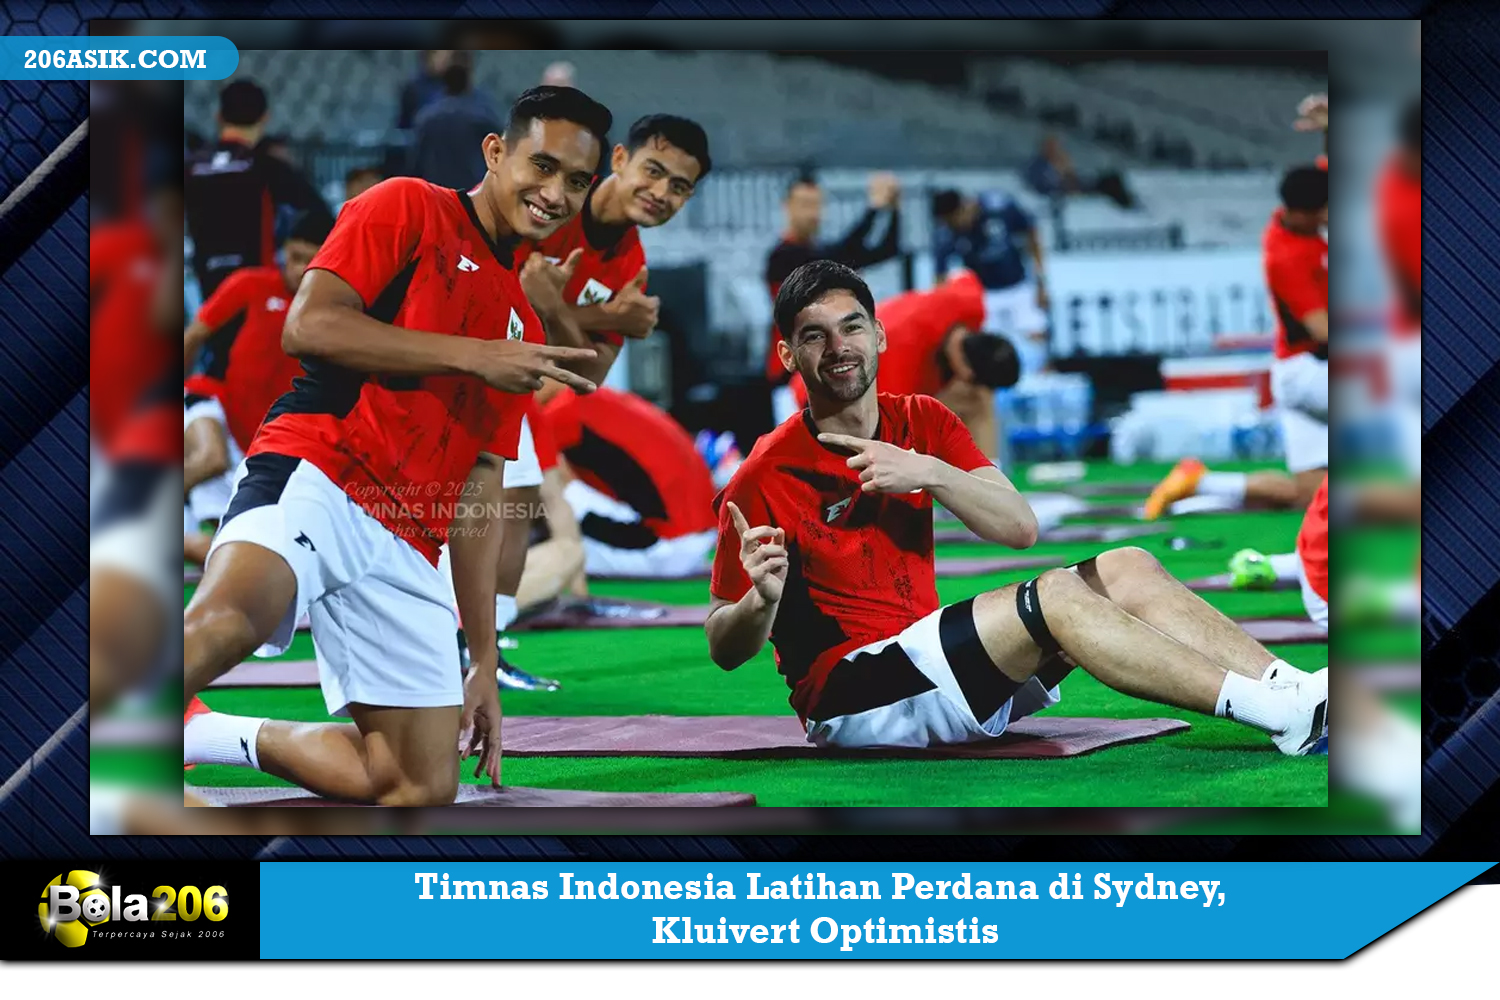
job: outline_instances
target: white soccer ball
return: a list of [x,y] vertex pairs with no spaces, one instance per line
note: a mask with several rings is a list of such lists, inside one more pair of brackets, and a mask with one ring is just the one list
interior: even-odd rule
[[101,894],[95,894],[86,897],[81,904],[82,916],[90,923],[98,923],[104,920],[109,916],[110,908],[110,903],[108,898]]

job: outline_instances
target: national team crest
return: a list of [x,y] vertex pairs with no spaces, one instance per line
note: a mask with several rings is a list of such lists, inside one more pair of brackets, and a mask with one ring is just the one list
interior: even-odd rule
[[508,329],[507,338],[511,340],[520,340],[524,339],[525,329],[523,321],[515,309],[511,308]]
[[582,306],[601,304],[611,300],[615,292],[596,279],[590,277],[579,293],[576,304]]

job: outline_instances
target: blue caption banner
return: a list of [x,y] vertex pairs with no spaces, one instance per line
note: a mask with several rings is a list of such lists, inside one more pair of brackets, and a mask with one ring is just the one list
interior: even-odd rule
[[238,68],[238,49],[227,38],[215,36],[134,37],[102,36],[0,36],[0,80],[223,80]]
[[736,959],[1344,959],[1488,869],[1490,863],[1179,863],[1085,866],[1074,863],[984,865],[843,863],[816,865],[468,863],[445,861],[385,863],[264,863],[261,867],[261,957],[273,959]]

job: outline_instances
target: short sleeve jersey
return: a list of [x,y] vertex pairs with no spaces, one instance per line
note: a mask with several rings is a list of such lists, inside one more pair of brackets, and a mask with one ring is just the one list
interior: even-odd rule
[[879,392],[897,395],[916,394],[935,395],[942,391],[947,382],[938,360],[938,354],[950,330],[959,324],[978,331],[983,324],[985,312],[982,286],[973,272],[965,271],[929,291],[907,292],[882,301],[876,308],[876,317],[886,329],[887,348],[880,358],[877,384]]
[[293,379],[302,372],[301,363],[287,355],[282,347],[282,334],[293,293],[286,286],[281,270],[274,267],[250,267],[233,272],[202,305],[196,318],[213,330],[205,351],[205,375],[223,385],[219,395],[230,432],[241,449],[247,448],[262,420],[276,400],[292,388]]
[[630,506],[640,515],[642,525],[655,538],[673,538],[714,529],[717,523],[712,508],[715,491],[710,470],[686,430],[666,412],[634,394],[603,387],[581,397],[565,389],[546,405],[545,414],[551,432],[574,473],[589,486]]
[[[291,391],[274,404],[247,454],[286,454],[311,462],[345,490],[346,494],[435,565],[454,513],[453,505],[429,499],[454,495],[448,487],[463,483],[482,450],[515,459],[528,395],[499,392],[470,376],[377,376],[309,359]],[[468,195],[412,178],[394,178],[380,183],[344,206],[331,233],[309,267],[337,274],[359,294],[369,315],[396,326],[431,333],[491,340],[546,341],[541,324],[525,297],[514,269],[515,241],[491,242]]]
[[[831,670],[843,657],[866,644],[892,637],[939,607],[935,576],[931,497],[925,492],[901,495],[862,492],[859,473],[847,466],[848,452],[820,443],[809,412],[804,411],[761,438],[733,479],[715,499],[719,536],[710,589],[715,598],[733,602],[744,596],[752,586],[740,560],[741,544],[726,502],[733,501],[752,527],[769,526],[785,530],[790,566],[771,637],[778,668],[791,689],[790,703],[804,721],[815,707]],[[965,472],[991,466],[955,415],[931,397],[878,395],[877,439],[933,456]]]
[[1297,540],[1297,551],[1309,583],[1316,594],[1327,601],[1329,592],[1329,515],[1328,478],[1326,475],[1304,516]]
[[[582,307],[609,302],[635,278],[646,265],[645,253],[635,226],[609,227],[596,222],[589,213],[590,202],[571,220],[551,236],[539,242],[524,241],[517,247],[516,266],[518,270],[532,252],[539,252],[559,264],[576,249],[584,251],[563,293],[564,300]],[[625,339],[620,334],[607,331],[593,334],[595,338],[619,347]]]
[[1268,289],[1277,319],[1275,355],[1279,360],[1308,352],[1327,358],[1327,345],[1315,340],[1301,318],[1313,311],[1328,309],[1328,244],[1321,235],[1294,232],[1286,227],[1281,210],[1277,209],[1263,235],[1263,261]]
[[1421,220],[1422,205],[1421,180],[1404,173],[1393,160],[1382,170],[1377,187],[1377,212],[1380,238],[1397,293],[1394,328],[1398,336],[1409,337],[1421,334],[1422,243]]
[[90,430],[97,443],[106,450],[128,420],[132,420],[135,407],[164,371],[171,370],[178,355],[173,341],[152,327],[152,300],[161,274],[161,258],[149,225],[137,220],[98,226],[90,234],[89,267],[91,309],[90,324]]

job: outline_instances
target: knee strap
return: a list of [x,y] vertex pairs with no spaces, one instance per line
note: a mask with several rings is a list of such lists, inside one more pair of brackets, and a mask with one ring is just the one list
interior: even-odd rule
[[1046,622],[1040,603],[1037,577],[1022,584],[1018,588],[1016,596],[1017,612],[1030,637],[1047,657],[1061,652],[1061,647],[1051,632]]

